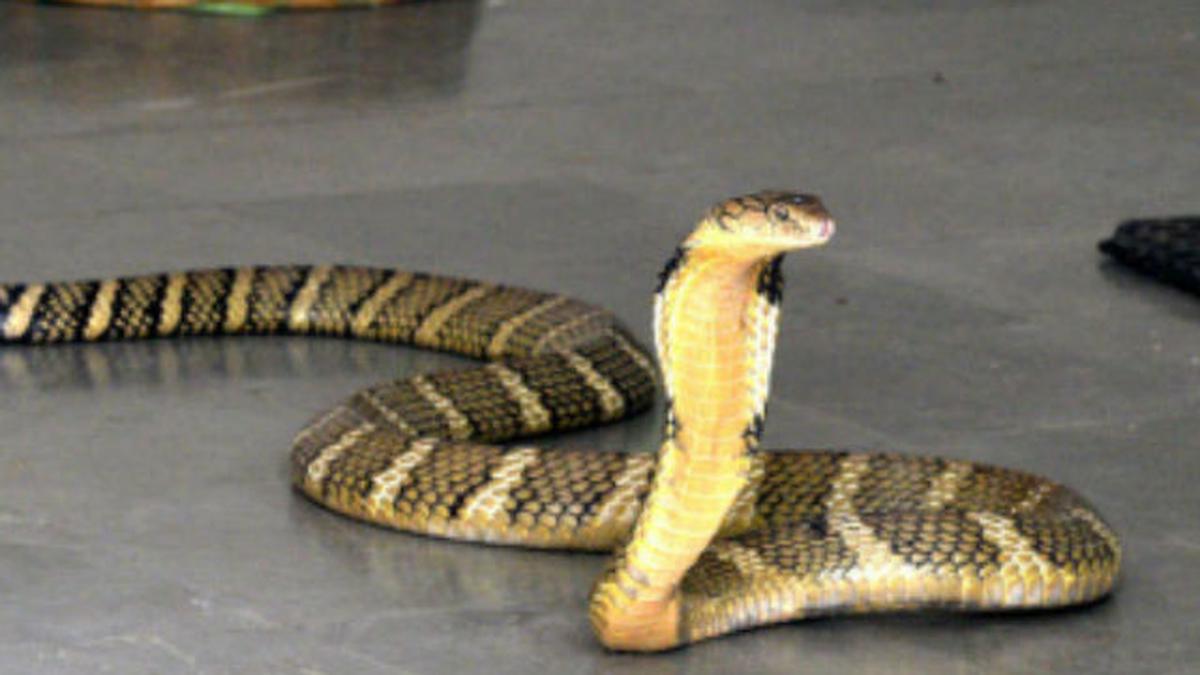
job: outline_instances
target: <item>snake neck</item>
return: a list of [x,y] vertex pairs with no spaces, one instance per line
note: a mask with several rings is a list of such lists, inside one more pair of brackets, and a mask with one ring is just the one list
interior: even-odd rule
[[656,296],[655,319],[655,340],[668,398],[664,450],[676,449],[699,461],[727,461],[742,458],[748,450],[755,450],[765,416],[765,408],[782,281],[778,271],[781,258],[739,258],[720,251],[681,249],[682,260]]
[[611,647],[623,649],[662,649],[682,641],[680,582],[716,534],[745,484],[763,425],[780,290],[779,257],[741,257],[717,250],[681,248],[665,271],[656,300],[655,333],[668,398],[666,427],[652,490],[626,548],[592,593],[592,620],[601,639]]

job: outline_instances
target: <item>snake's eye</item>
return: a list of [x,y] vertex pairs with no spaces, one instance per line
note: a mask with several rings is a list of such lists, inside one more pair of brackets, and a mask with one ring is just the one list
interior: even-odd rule
[[789,220],[790,216],[789,210],[783,206],[778,206],[773,209],[773,214],[776,219],[780,221],[785,221]]

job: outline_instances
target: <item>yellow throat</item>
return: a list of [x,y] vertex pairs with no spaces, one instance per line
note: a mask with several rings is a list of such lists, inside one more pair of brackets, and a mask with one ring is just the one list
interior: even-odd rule
[[833,222],[817,198],[793,193],[768,192],[732,199],[712,209],[683,243],[663,272],[656,299],[655,338],[667,396],[667,421],[652,490],[628,544],[593,590],[590,616],[599,637],[608,647],[631,650],[663,649],[681,643],[679,583],[720,528],[746,481],[752,457],[762,432],[782,284],[779,267],[785,251],[823,244],[833,234]]

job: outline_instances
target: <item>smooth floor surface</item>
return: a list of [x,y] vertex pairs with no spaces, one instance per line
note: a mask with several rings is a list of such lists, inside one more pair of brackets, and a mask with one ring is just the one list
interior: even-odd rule
[[[461,545],[385,531],[326,514],[289,490],[286,451],[294,431],[356,387],[454,361],[398,348],[323,340],[253,339],[0,350],[0,673],[888,673],[1188,673],[1200,670],[1200,302],[1104,263],[1094,245],[1125,217],[1200,211],[1200,5],[1193,0],[1025,2],[489,0],[432,2],[373,11],[279,15],[257,20],[0,4],[0,279],[44,280],[250,262],[362,262],[469,275],[565,292],[614,308],[647,339],[653,278],[673,246],[709,202],[763,186],[796,187],[821,193],[841,224],[830,248],[792,256],[767,446],[856,446],[942,454],[1034,470],[1077,487],[1116,525],[1127,546],[1125,576],[1111,600],[1082,610],[999,616],[920,615],[818,620],[740,635],[661,656],[605,654],[586,626],[585,596],[603,558]],[[653,449],[659,421],[653,417],[556,442],[581,447]]]

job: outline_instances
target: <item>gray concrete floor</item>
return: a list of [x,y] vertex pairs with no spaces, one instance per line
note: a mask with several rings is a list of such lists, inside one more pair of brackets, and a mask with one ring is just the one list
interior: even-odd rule
[[[1200,211],[1200,5],[1192,0],[1026,2],[754,1],[494,0],[432,3],[370,12],[286,15],[255,21],[0,4],[0,277],[15,282],[251,262],[350,261],[465,274],[567,292],[614,308],[647,338],[651,281],[665,255],[711,200],[765,186],[799,187],[822,194],[841,223],[832,247],[792,258],[768,446],[877,446],[975,459],[1038,471],[1079,488],[1114,522],[1127,543],[1127,571],[1114,598],[1085,610],[995,617],[931,615],[823,620],[760,631],[653,658],[606,655],[590,637],[584,597],[602,558],[460,545],[384,531],[329,515],[289,491],[285,452],[294,430],[357,386],[450,361],[408,350],[316,340],[224,340],[0,351],[0,671],[7,673],[511,673],[604,672],[1197,673],[1200,545],[1200,302],[1103,264],[1093,246],[1123,217]],[[658,424],[652,418],[562,440],[567,445],[653,448]]]

